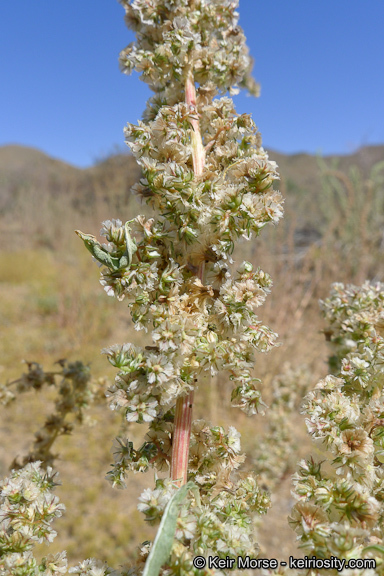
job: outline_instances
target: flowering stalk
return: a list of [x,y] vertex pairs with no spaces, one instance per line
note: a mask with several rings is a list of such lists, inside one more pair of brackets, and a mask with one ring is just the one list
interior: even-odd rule
[[[109,394],[111,408],[121,410],[128,421],[149,424],[144,443],[138,450],[127,438],[119,438],[115,446],[115,464],[108,476],[114,485],[124,486],[128,470],[170,469],[169,480],[157,480],[155,490],[143,493],[138,507],[151,523],[159,521],[177,486],[193,480],[199,488],[199,496],[193,495],[182,505],[171,558],[164,574],[198,573],[191,564],[194,555],[209,551],[222,556],[252,553],[250,514],[266,512],[268,497],[260,492],[254,475],[239,476],[236,472],[242,461],[239,436],[233,426],[227,431],[203,421],[191,422],[194,387],[208,373],[226,372],[234,385],[231,402],[251,416],[264,408],[257,381],[252,375],[255,351],[266,351],[274,346],[276,335],[258,320],[255,309],[263,303],[272,284],[268,275],[244,261],[233,271],[231,255],[238,238],[251,239],[269,222],[277,222],[282,215],[282,198],[272,185],[278,177],[276,164],[268,159],[255,124],[248,114],[237,115],[231,98],[219,94],[236,93],[240,85],[256,91],[250,76],[251,62],[242,29],[238,26],[237,1],[210,0],[123,0],[127,25],[137,33],[137,40],[121,53],[120,62],[124,73],[136,69],[154,92],[138,125],[128,124],[125,133],[127,142],[142,171],[142,179],[132,188],[153,210],[153,218],[140,215],[124,224],[119,220],[106,221],[101,232],[109,244],[101,245],[93,235],[78,233],[101,266],[101,282],[108,294],[128,303],[136,330],[143,330],[152,336],[145,348],[132,344],[114,345],[104,352],[119,372]],[[139,566],[131,574],[141,574]]]
[[[312,458],[301,462],[294,480],[297,503],[294,507],[290,520],[298,535],[301,547],[305,548],[308,555],[323,558],[334,556],[347,561],[351,559],[369,560],[377,575],[384,575],[384,476],[383,472],[384,450],[384,339],[383,325],[384,311],[384,285],[379,283],[373,284],[367,282],[361,287],[335,284],[329,298],[321,303],[322,310],[329,324],[325,332],[335,354],[331,360],[337,375],[329,375],[318,383],[313,391],[307,395],[304,407],[308,430],[314,439],[321,442],[330,457],[331,465],[327,471],[323,465]],[[330,572],[325,570],[312,570],[311,576]],[[371,574],[371,571],[358,571],[359,575]],[[364,567],[362,562],[355,567]]]

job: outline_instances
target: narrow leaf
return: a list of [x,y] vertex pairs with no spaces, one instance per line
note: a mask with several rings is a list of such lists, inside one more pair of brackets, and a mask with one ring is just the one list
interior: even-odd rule
[[177,490],[168,503],[166,507],[154,542],[146,562],[142,576],[158,576],[161,568],[169,558],[171,551],[175,535],[178,515],[180,505],[186,497],[187,493],[190,489],[197,488],[193,482],[189,482]]

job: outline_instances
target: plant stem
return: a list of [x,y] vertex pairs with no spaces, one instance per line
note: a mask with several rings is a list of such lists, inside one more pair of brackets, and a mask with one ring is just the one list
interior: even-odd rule
[[172,480],[179,486],[184,485],[187,481],[188,462],[192,415],[193,400],[194,392],[192,391],[186,396],[177,399],[174,426],[172,449],[171,476]]
[[[192,147],[193,165],[195,177],[201,176],[202,175],[205,163],[205,152],[200,131],[199,121],[196,116],[196,119],[192,118],[190,121],[192,127],[191,138]],[[185,88],[185,99],[187,105],[192,106],[196,109],[196,91],[192,71],[188,72]]]
[[[171,477],[174,482],[180,486],[187,482],[188,462],[192,417],[192,413],[194,390],[186,396],[177,399],[176,406],[172,444]],[[199,177],[203,171],[205,163],[205,152],[202,140],[199,123],[198,119],[191,119],[191,138],[193,165],[195,177]],[[185,95],[186,103],[190,106],[196,107],[196,91],[192,71],[188,72],[185,88]],[[204,271],[204,262],[199,266],[198,277],[203,283]]]

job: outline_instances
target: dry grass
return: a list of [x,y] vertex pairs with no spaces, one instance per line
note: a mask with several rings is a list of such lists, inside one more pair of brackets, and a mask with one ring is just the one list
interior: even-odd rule
[[[0,256],[0,323],[3,327],[0,343],[1,381],[17,377],[23,368],[21,360],[35,360],[49,367],[60,358],[90,362],[94,375],[112,379],[115,373],[99,353],[100,349],[115,342],[133,341],[139,344],[144,336],[135,332],[124,304],[107,297],[98,283],[98,270],[72,231],[78,227],[88,232],[98,230],[102,219],[120,216],[122,220],[145,210],[133,204],[127,191],[127,182],[118,160],[111,159],[103,166],[96,166],[88,177],[82,195],[72,173],[66,184],[68,193],[59,195],[43,194],[34,185],[22,192],[8,210],[0,213],[1,238],[4,249]],[[246,258],[270,273],[275,283],[268,301],[260,311],[260,318],[279,333],[281,346],[269,354],[258,357],[254,373],[262,379],[267,400],[271,381],[287,361],[296,366],[307,364],[314,382],[327,372],[327,350],[323,336],[317,301],[327,295],[333,281],[356,282],[366,278],[383,279],[384,269],[378,253],[382,248],[374,235],[383,233],[369,224],[369,211],[351,222],[356,222],[350,236],[359,247],[358,252],[341,232],[345,227],[345,213],[334,209],[329,219],[312,197],[286,177],[282,185],[287,196],[285,221],[277,227],[263,233],[260,238],[241,246],[235,256],[236,261]],[[73,436],[62,438],[56,447],[61,456],[58,466],[63,484],[57,491],[67,508],[67,513],[56,525],[59,535],[51,551],[66,548],[72,563],[90,556],[102,557],[116,566],[135,553],[135,547],[153,534],[136,510],[136,500],[145,485],[152,485],[153,477],[132,476],[128,490],[120,492],[111,489],[104,479],[111,460],[110,447],[121,426],[118,416],[103,406],[96,406],[90,411],[98,423],[93,427],[76,430]],[[16,454],[24,454],[49,410],[53,397],[28,393],[7,409],[0,407],[0,471],[4,474]],[[264,428],[264,418],[249,419],[229,406],[230,387],[228,381],[221,379],[201,386],[197,394],[195,418],[204,417],[224,426],[235,425],[242,433],[244,450],[251,454]],[[294,538],[285,520],[291,506],[290,475],[294,470],[288,470],[273,496],[274,507],[263,523],[260,538],[266,556],[283,558],[296,552]],[[302,420],[295,414],[295,439],[298,460],[311,450]],[[129,433],[138,444],[144,433],[144,428],[131,426]]]

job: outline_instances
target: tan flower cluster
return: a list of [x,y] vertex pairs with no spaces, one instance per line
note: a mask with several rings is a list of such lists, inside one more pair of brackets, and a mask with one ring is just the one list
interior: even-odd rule
[[375,574],[384,574],[384,468],[384,339],[379,330],[384,308],[384,285],[365,283],[362,287],[334,285],[330,296],[321,306],[328,323],[326,333],[335,353],[332,363],[336,367],[337,375],[329,375],[318,383],[314,390],[307,395],[304,407],[308,430],[315,440],[321,441],[331,459],[332,471],[327,470],[322,464],[311,460],[301,462],[295,478],[295,493],[299,501],[292,514],[291,521],[297,532],[301,545],[309,554],[324,557],[336,556],[343,559],[368,557],[375,558],[377,566]]
[[258,86],[250,76],[252,66],[242,29],[238,25],[237,0],[133,0],[120,0],[126,11],[126,23],[136,34],[137,40],[120,53],[120,64],[122,71],[129,74],[134,70],[141,72],[141,78],[155,92],[155,96],[149,100],[145,116],[146,120],[153,119],[164,102],[172,105],[184,100],[184,90],[185,78],[189,70],[193,70],[195,79],[200,86],[200,92],[202,96],[219,91],[236,93],[237,85],[245,87],[254,95],[258,95]]

